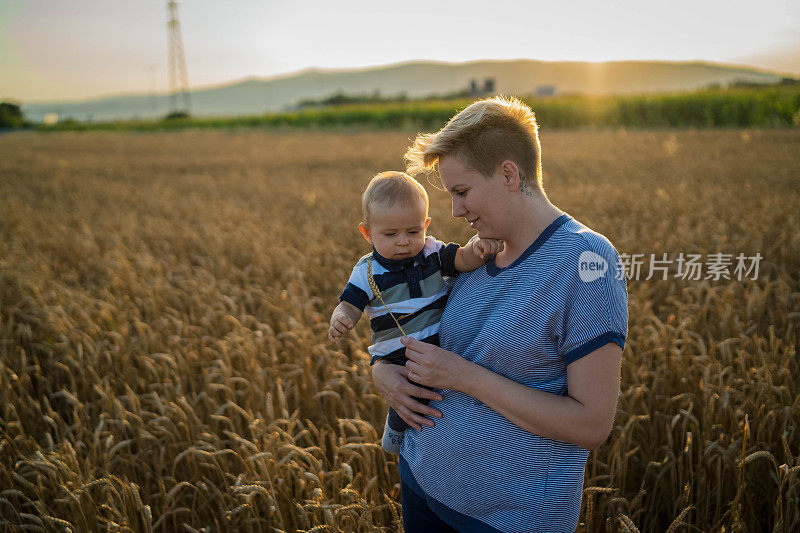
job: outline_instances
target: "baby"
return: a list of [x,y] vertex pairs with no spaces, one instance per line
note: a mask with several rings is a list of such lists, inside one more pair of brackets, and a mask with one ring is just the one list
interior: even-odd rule
[[[451,285],[450,281],[461,272],[475,270],[486,262],[490,255],[503,250],[503,241],[473,238],[464,248],[454,243],[446,244],[425,234],[431,220],[428,216],[429,199],[425,189],[414,179],[402,172],[383,172],[372,178],[362,197],[363,221],[358,227],[366,241],[373,245],[373,252],[362,257],[355,266],[330,320],[329,339],[336,343],[355,326],[363,312],[370,318],[373,344],[368,349],[373,365],[379,358],[395,364],[406,364],[405,348],[400,341],[404,334],[424,342],[438,345],[439,323]],[[382,440],[383,449],[391,453],[399,453],[405,430],[410,426],[390,407]]]

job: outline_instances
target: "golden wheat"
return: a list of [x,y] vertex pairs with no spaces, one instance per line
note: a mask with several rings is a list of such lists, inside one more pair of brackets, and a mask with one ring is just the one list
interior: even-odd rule
[[[377,445],[387,407],[370,380],[366,320],[337,347],[326,343],[327,319],[355,260],[366,251],[357,229],[362,188],[376,171],[400,168],[409,133],[295,134],[202,131],[186,133],[5,135],[0,144],[0,529],[96,531],[400,531],[398,461]],[[797,357],[800,298],[800,198],[796,192],[800,130],[732,131],[542,132],[546,188],[551,199],[582,222],[608,236],[621,253],[762,253],[758,280],[631,280],[629,339],[625,349],[618,412],[610,440],[588,458],[579,531],[796,531],[800,526],[800,368]],[[446,194],[429,186],[433,235],[465,243],[470,230],[451,217]]]

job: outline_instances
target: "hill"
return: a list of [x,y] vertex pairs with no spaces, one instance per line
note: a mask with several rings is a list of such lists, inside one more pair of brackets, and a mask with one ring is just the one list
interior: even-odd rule
[[[254,114],[291,108],[301,99],[319,99],[338,92],[350,94],[371,94],[376,92],[388,96],[404,94],[411,98],[452,93],[466,89],[473,79],[482,84],[487,77],[494,79],[496,92],[523,96],[533,94],[539,87],[553,87],[557,94],[611,95],[685,91],[716,84],[724,86],[736,81],[767,84],[780,81],[781,75],[751,68],[698,62],[692,63],[632,61],[599,63],[517,60],[513,61],[480,61],[465,63],[414,62],[359,70],[308,70],[285,76],[261,79],[253,78],[224,85],[192,90],[192,115],[209,117]],[[168,95],[135,94],[114,96],[81,101],[29,103],[21,105],[24,113],[34,121],[41,121],[47,113],[57,113],[61,119],[71,117],[81,120],[96,121],[161,117],[168,111]]]

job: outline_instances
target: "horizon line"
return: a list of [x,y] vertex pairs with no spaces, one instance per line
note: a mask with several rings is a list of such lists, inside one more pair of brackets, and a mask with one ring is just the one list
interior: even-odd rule
[[[353,73],[374,70],[379,70],[417,64],[428,64],[461,66],[479,63],[505,63],[522,62],[577,64],[591,64],[600,65],[626,63],[660,63],[664,64],[720,66],[728,68],[742,68],[766,74],[800,79],[800,73],[787,72],[743,63],[730,63],[712,60],[699,59],[677,60],[653,59],[632,59],[595,61],[585,60],[547,60],[528,58],[517,58],[505,59],[489,58],[464,61],[451,61],[431,59],[415,59],[358,67],[326,67],[310,66],[295,70],[263,76],[257,75],[250,75],[221,82],[215,82],[190,88],[189,93],[193,92],[218,89],[235,85],[249,81],[267,82],[296,77],[309,73]],[[127,98],[137,96],[170,96],[170,92],[140,92],[129,92],[103,93],[89,96],[62,98],[36,98],[28,100],[12,97],[2,97],[2,100],[22,105],[63,104],[69,104],[116,98]]]

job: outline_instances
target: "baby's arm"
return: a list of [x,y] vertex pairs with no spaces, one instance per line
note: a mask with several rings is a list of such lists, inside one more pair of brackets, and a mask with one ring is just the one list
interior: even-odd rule
[[362,313],[357,307],[346,301],[341,301],[334,310],[331,317],[328,338],[332,341],[337,344],[346,333],[354,328]]
[[502,240],[490,239],[474,239],[465,245],[457,250],[455,257],[455,269],[461,272],[465,272],[474,270],[485,264],[491,254],[495,254],[503,250],[504,245]]

